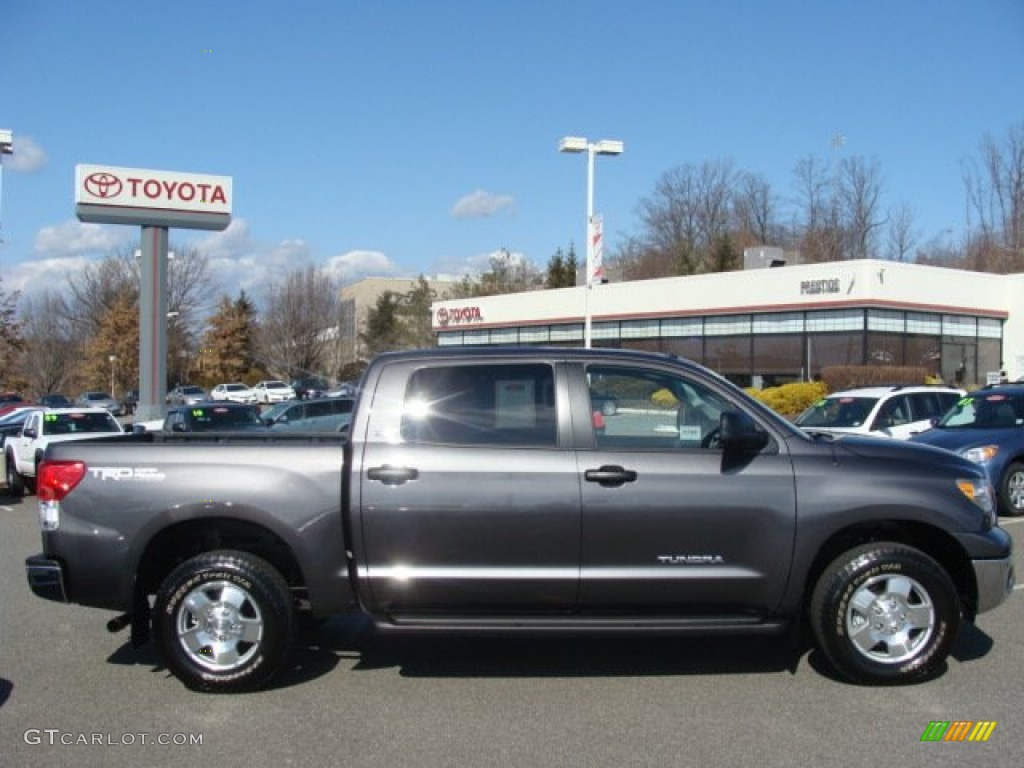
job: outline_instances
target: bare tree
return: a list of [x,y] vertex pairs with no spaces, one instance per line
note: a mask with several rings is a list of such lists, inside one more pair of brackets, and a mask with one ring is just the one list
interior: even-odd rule
[[280,279],[271,283],[265,295],[263,320],[258,335],[258,344],[260,360],[272,374],[286,378],[296,375],[306,375],[321,372],[328,364],[327,353],[339,314],[339,302],[337,290],[327,272],[317,267],[309,266],[290,271]]
[[863,259],[872,257],[877,251],[877,232],[885,222],[879,211],[879,202],[882,186],[878,161],[869,162],[860,157],[847,157],[842,162],[839,188],[840,218],[845,244],[843,251],[844,258]]
[[1011,126],[1002,142],[988,136],[983,139],[980,150],[981,158],[965,165],[963,174],[967,195],[968,219],[971,241],[967,258],[971,267],[984,271],[1005,272],[1024,272],[1024,121]]
[[739,178],[737,189],[734,195],[734,207],[736,218],[737,233],[740,240],[744,245],[759,245],[780,244],[783,239],[777,216],[777,199],[768,182],[760,175],[749,173],[742,173]]
[[892,260],[899,261],[909,261],[917,240],[917,236],[914,229],[914,218],[912,209],[907,203],[901,203],[890,210],[888,218],[889,225],[888,230],[887,257]]
[[82,346],[72,324],[62,313],[63,299],[53,291],[45,291],[40,294],[25,299],[22,313],[24,348],[22,371],[31,391],[41,394],[70,391],[69,387],[74,384],[74,373],[82,355]]

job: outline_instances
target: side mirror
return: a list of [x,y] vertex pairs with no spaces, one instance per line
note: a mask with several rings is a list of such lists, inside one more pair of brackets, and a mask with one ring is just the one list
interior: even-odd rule
[[738,411],[726,411],[721,414],[719,440],[724,448],[752,452],[759,451],[767,445],[770,439],[768,433],[758,428],[755,421],[746,413]]
[[23,430],[23,436],[32,439],[38,438],[38,433],[36,429],[31,427],[28,427]]
[[186,425],[182,422],[176,422],[171,425],[171,432],[186,432]]

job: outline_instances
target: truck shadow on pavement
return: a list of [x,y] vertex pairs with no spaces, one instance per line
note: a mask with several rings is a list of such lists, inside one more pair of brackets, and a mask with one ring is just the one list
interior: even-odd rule
[[[346,615],[303,626],[288,664],[268,687],[272,690],[298,686],[331,673],[339,665],[353,672],[394,668],[405,678],[522,678],[672,676],[797,673],[802,661],[819,675],[839,684],[850,684],[834,674],[824,658],[805,638],[795,639],[788,636],[683,638],[647,637],[485,637],[395,636],[378,634],[366,618]],[[964,625],[950,655],[961,664],[985,657],[994,645],[992,639],[975,625]],[[108,663],[147,666],[171,678],[151,643],[137,649],[127,642],[107,658]],[[942,676],[948,670],[945,664],[935,676]]]

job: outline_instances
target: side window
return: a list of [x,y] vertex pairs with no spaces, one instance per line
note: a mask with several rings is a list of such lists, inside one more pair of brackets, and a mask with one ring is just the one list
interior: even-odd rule
[[407,442],[490,446],[527,446],[554,447],[557,441],[553,368],[544,364],[511,364],[450,365],[418,369],[410,377],[404,400],[401,428],[402,439]]
[[715,440],[721,413],[729,407],[719,396],[699,383],[657,370],[611,366],[589,366],[587,372],[593,428],[597,447],[606,450],[652,450],[656,451],[717,448]]
[[893,396],[881,405],[871,428],[873,430],[880,430],[902,425],[910,422],[909,403],[905,396]]

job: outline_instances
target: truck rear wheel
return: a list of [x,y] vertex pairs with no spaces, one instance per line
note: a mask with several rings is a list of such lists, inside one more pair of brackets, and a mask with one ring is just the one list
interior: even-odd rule
[[961,618],[959,597],[948,575],[934,560],[915,548],[892,542],[878,542],[854,548],[837,558],[825,569],[814,590],[810,606],[810,620],[819,647],[836,671],[852,681],[864,684],[887,684],[911,682],[928,677],[941,669],[958,631]]
[[263,559],[244,552],[225,550],[201,554],[179,565],[163,582],[158,592],[153,614],[153,636],[170,671],[191,689],[210,692],[236,692],[254,690],[266,684],[287,660],[293,642],[295,612],[289,587],[279,573]]

